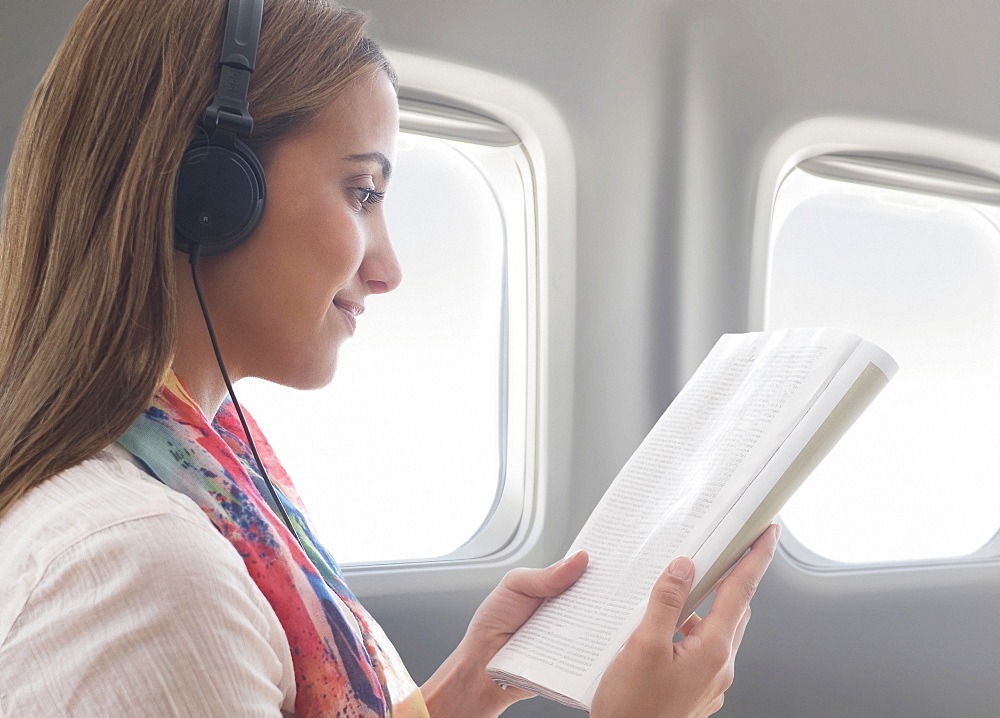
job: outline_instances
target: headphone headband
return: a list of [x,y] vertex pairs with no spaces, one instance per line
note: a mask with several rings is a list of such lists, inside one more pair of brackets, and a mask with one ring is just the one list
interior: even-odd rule
[[263,9],[263,0],[229,0],[224,40],[220,60],[220,81],[217,93],[202,115],[201,124],[211,132],[218,130],[234,136],[248,137],[253,130],[253,120],[249,113],[247,96],[250,78],[255,66]]

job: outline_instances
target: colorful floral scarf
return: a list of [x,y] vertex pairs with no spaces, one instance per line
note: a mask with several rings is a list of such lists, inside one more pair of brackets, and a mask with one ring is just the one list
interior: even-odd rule
[[296,682],[296,714],[302,718],[333,715],[354,718],[428,716],[421,696],[385,635],[348,588],[337,563],[315,538],[299,496],[253,419],[244,411],[259,453],[282,504],[302,541],[301,547],[283,523],[259,473],[231,400],[226,399],[210,425],[180,379],[172,371],[148,408],[118,441],[157,479],[194,500],[243,558],[249,573],[277,614],[290,644]]

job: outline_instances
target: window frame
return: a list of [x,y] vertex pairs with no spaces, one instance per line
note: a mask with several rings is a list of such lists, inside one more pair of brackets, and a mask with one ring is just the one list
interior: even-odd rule
[[499,133],[505,126],[518,137],[528,160],[535,195],[534,254],[527,261],[528,322],[524,395],[526,423],[522,437],[510,436],[508,442],[522,441],[520,474],[498,495],[493,511],[477,534],[453,553],[437,558],[348,565],[343,569],[356,593],[370,598],[390,595],[476,589],[493,584],[502,573],[520,565],[542,563],[551,559],[553,546],[558,550],[568,533],[569,507],[557,499],[568,492],[570,482],[574,330],[575,324],[575,167],[569,134],[556,109],[538,92],[522,84],[480,70],[412,54],[389,50],[385,51],[398,76],[402,115],[413,109],[414,103],[437,104],[445,122],[477,117],[497,123]]
[[[767,291],[770,282],[772,225],[775,205],[782,183],[800,165],[821,157],[845,155],[916,159],[931,168],[939,168],[944,174],[957,167],[990,178],[997,176],[992,168],[1000,166],[1000,144],[965,134],[873,118],[832,116],[813,118],[794,125],[778,136],[765,155],[758,181],[752,240],[747,325],[750,330],[762,330],[765,318]],[[840,563],[815,553],[788,531],[783,534],[779,551],[793,569],[794,578],[807,583],[818,579],[828,588],[832,579],[844,590],[869,590],[875,578],[884,586],[909,587],[967,583],[970,572],[994,569],[1000,562],[1000,534],[1000,529],[974,553],[956,557],[868,563]]]

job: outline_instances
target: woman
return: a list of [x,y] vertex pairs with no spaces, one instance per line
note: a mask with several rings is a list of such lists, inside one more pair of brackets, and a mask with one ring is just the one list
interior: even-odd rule
[[[278,487],[272,496],[225,392],[186,253],[175,248],[175,186],[183,155],[216,88],[226,6],[224,0],[90,0],[31,100],[10,167],[0,249],[0,605],[0,705],[5,715],[205,715],[492,716],[528,694],[499,688],[484,675],[485,664],[546,597],[558,594],[583,574],[587,556],[578,554],[545,569],[512,571],[481,606],[457,650],[422,688],[415,687],[383,633],[350,592],[334,561],[314,539],[293,486],[253,424],[263,463]],[[392,71],[375,45],[363,36],[364,17],[326,0],[267,0],[249,98],[255,124],[248,141],[267,174],[267,203],[258,227],[233,251],[197,259],[201,282],[225,361],[233,377],[257,376],[301,389],[331,381],[340,344],[351,336],[367,295],[393,290],[401,276],[380,211],[394,160],[398,119]],[[594,716],[704,715],[718,710],[749,615],[748,601],[773,552],[777,532],[770,530],[721,586],[709,617],[687,621],[680,644],[670,640],[691,581],[691,561],[678,558],[657,582],[643,622],[607,671],[593,703]]]

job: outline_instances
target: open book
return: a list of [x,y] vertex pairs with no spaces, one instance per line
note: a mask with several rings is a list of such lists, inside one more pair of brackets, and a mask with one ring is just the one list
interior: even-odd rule
[[562,595],[546,601],[491,661],[486,671],[498,684],[516,686],[587,711],[603,672],[640,621],[654,580],[675,556],[691,556],[695,566],[694,586],[679,620],[684,622],[766,527],[796,489],[897,371],[897,364],[880,348],[843,329],[811,328],[723,336],[620,472],[568,551],[588,550],[591,563],[582,578]]

